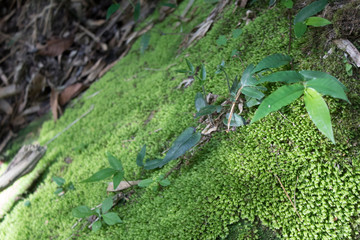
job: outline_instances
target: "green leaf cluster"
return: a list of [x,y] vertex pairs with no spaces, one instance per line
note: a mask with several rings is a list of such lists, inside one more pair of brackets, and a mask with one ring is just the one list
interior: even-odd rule
[[[139,187],[144,188],[151,186],[149,185],[153,185],[152,189],[155,191],[157,190],[159,186],[161,186],[165,187],[170,185],[171,183],[166,177],[165,179],[163,173],[156,178],[151,178],[145,179],[139,182],[138,185]],[[154,185],[153,186],[154,182],[156,185]]]
[[75,188],[72,182],[70,182],[66,184],[66,180],[62,178],[57,176],[53,176],[52,179],[56,184],[57,185],[57,189],[55,190],[54,194],[59,195],[66,192],[70,190],[75,190]]

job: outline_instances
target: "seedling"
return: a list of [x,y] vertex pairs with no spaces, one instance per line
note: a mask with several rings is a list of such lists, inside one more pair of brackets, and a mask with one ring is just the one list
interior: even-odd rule
[[77,218],[84,218],[96,215],[96,220],[92,223],[92,231],[95,232],[99,230],[102,226],[103,221],[105,224],[110,225],[114,225],[118,223],[122,223],[122,221],[116,212],[109,212],[109,211],[113,206],[113,201],[112,197],[108,197],[110,198],[107,198],[102,202],[101,207],[91,209],[87,206],[83,205],[77,207],[72,210],[72,215]]
[[70,190],[75,190],[75,188],[72,182],[70,182],[66,184],[65,185],[66,180],[60,177],[55,176],[51,178],[57,185],[58,186],[54,193],[55,194],[60,196],[64,194],[66,192]]
[[113,178],[113,183],[114,189],[119,185],[121,181],[124,177],[124,170],[121,161],[108,152],[107,155],[108,161],[111,167],[109,168],[102,169],[94,174],[92,176],[82,182],[97,182],[112,176]]
[[[139,187],[144,188],[151,186],[149,185],[153,185],[153,186],[152,190],[156,191],[159,187],[160,186],[161,186],[165,187],[170,185],[171,184],[169,180],[164,178],[164,175],[162,174],[156,178],[150,178],[142,180],[138,185]],[[156,183],[155,185],[153,184]]]

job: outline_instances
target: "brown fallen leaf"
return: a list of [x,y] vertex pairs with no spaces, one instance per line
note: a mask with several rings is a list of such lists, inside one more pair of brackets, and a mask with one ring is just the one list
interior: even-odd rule
[[58,106],[58,99],[59,93],[54,89],[51,90],[50,99],[50,104],[53,117],[53,118],[55,122],[58,118],[58,110],[57,112]]
[[38,52],[37,52],[39,55],[48,56],[54,57],[60,55],[72,45],[74,39],[72,38],[56,38],[49,40],[45,45],[41,45],[37,46]]
[[66,88],[60,93],[59,99],[59,103],[62,107],[63,106],[71,100],[71,99],[75,97],[85,89],[86,87],[84,84],[80,83],[76,83],[72,85],[71,85]]
[[137,180],[139,181],[121,181],[120,183],[114,191],[113,182],[111,182],[108,184],[107,191],[110,192],[115,192],[124,190],[138,184],[141,181]]
[[190,77],[186,79],[181,82],[177,87],[177,89],[183,88],[187,88],[189,86],[194,82],[194,78],[192,77]]

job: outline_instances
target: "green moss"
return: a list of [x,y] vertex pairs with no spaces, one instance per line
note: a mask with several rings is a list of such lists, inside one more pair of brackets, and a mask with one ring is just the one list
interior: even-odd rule
[[[359,135],[357,120],[359,116],[359,85],[353,86],[354,81],[346,75],[344,69],[337,68],[338,51],[324,60],[321,53],[312,45],[310,56],[302,47],[312,40],[312,34],[305,38],[293,40],[292,56],[295,68],[326,71],[337,77],[351,89],[350,96],[351,105],[327,97],[331,112],[337,145],[331,144],[316,128],[307,115],[301,99],[281,110],[283,115],[276,112],[254,124],[240,128],[228,134],[222,132],[215,134],[207,144],[187,155],[187,164],[170,176],[171,185],[158,192],[136,188],[129,201],[114,208],[125,223],[105,228],[96,233],[85,230],[76,233],[78,239],[118,239],[124,236],[128,239],[211,239],[226,238],[233,231],[231,226],[236,223],[253,222],[258,219],[263,225],[280,232],[284,238],[299,239],[348,239],[354,237],[359,227],[359,184],[360,180],[358,147]],[[26,198],[31,202],[30,208],[19,203],[0,224],[0,239],[65,239],[73,233],[71,227],[76,221],[71,214],[71,210],[78,205],[96,206],[105,198],[107,182],[85,184],[79,182],[108,164],[104,152],[110,152],[123,161],[126,179],[134,180],[165,173],[175,165],[176,161],[157,171],[149,171],[142,175],[135,162],[136,156],[142,145],[147,144],[147,158],[162,157],[173,141],[186,127],[199,125],[192,115],[195,110],[193,105],[195,93],[201,90],[201,84],[196,81],[185,90],[175,89],[184,77],[172,71],[186,66],[183,60],[186,56],[197,66],[204,62],[208,70],[208,80],[205,85],[207,91],[227,97],[226,81],[223,76],[214,74],[217,65],[224,59],[230,76],[241,75],[246,66],[274,53],[286,53],[288,45],[288,21],[284,10],[276,8],[258,11],[257,18],[247,26],[241,25],[244,32],[238,39],[229,39],[226,45],[220,48],[214,43],[220,34],[230,37],[234,27],[245,14],[245,10],[238,10],[233,14],[230,6],[222,17],[202,40],[176,58],[177,49],[182,40],[182,35],[159,35],[159,30],[180,31],[172,28],[175,20],[171,18],[156,26],[151,32],[150,48],[143,56],[139,55],[139,40],[135,43],[133,50],[88,91],[72,108],[67,109],[63,117],[56,123],[49,121],[44,124],[39,139],[40,144],[45,143],[94,104],[95,108],[89,115],[50,144],[48,152],[37,167],[52,163],[49,172],[35,192]],[[53,175],[60,176],[75,184],[76,190],[67,192],[63,198],[54,197],[55,184],[50,180]],[[184,32],[188,32],[201,21],[212,9],[203,7],[191,24],[184,26]],[[292,200],[295,194],[297,210],[303,219],[298,217],[274,174],[278,176]],[[240,49],[240,59],[229,56],[233,49]],[[69,165],[62,160],[69,156],[73,161]],[[155,112],[153,118],[145,124],[151,112]],[[252,110],[247,113],[247,118],[253,114]],[[158,72],[150,69],[165,69]],[[198,6],[205,7],[200,0]]]

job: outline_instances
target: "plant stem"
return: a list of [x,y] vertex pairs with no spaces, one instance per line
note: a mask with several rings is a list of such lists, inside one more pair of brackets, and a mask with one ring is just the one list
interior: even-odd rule
[[205,89],[203,83],[202,85],[202,89],[205,99],[206,102],[206,94]]
[[228,87],[229,93],[230,95],[231,93],[231,91],[230,88],[231,90],[230,86],[229,79],[228,75],[225,70],[222,70],[224,73],[226,77]]
[[229,116],[228,121],[227,128],[226,132],[229,132],[231,120],[233,115],[234,109],[237,101],[240,96],[242,88],[244,87],[242,86],[241,86],[236,95],[235,100],[232,105]]

